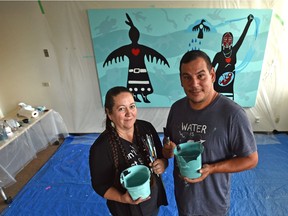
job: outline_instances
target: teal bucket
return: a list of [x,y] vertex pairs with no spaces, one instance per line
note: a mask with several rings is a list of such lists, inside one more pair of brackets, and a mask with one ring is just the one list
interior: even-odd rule
[[181,175],[190,178],[190,179],[199,178],[202,174],[197,171],[202,168],[202,161],[201,154],[203,153],[204,147],[202,143],[200,142],[189,142],[185,143],[181,143],[174,149],[174,153]]
[[141,197],[142,199],[146,199],[150,194],[151,193],[150,188],[150,171],[147,166],[141,165],[135,165],[124,170],[120,175],[120,181],[122,185],[126,188],[133,200],[136,200]]

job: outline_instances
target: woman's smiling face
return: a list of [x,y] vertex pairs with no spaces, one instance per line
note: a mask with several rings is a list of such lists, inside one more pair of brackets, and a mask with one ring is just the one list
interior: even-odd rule
[[108,113],[108,116],[113,123],[114,123],[117,130],[118,131],[126,131],[134,127],[134,124],[136,120],[137,114],[137,110],[133,95],[132,94],[127,92],[123,92],[114,97],[114,105],[111,113]]

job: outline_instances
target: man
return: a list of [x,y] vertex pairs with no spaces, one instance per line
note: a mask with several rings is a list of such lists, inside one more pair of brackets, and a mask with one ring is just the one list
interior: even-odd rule
[[218,93],[214,90],[213,83],[215,80],[215,72],[210,59],[204,52],[196,50],[185,53],[180,62],[180,76],[181,84],[185,92],[186,96],[173,104],[169,113],[166,126],[167,134],[171,141],[164,145],[163,152],[164,157],[169,158],[174,157],[173,150],[178,144],[190,141],[199,141],[203,143],[204,147],[204,151],[202,154],[202,167],[199,171],[202,176],[194,180],[181,175],[177,166],[177,162],[174,159],[174,174],[175,196],[179,214],[180,216],[203,215],[223,216],[229,214],[230,200],[230,177],[231,173],[250,169],[256,166],[258,162],[258,157],[257,148],[252,129],[246,114],[243,108],[230,99]]

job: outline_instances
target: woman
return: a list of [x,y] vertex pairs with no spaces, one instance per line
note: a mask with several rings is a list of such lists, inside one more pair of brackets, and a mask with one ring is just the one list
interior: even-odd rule
[[[107,200],[107,205],[110,211],[113,216],[120,215],[120,216],[127,215],[135,216],[139,215],[148,216],[157,215],[160,205],[167,205],[166,194],[162,182],[160,174],[162,174],[169,163],[162,155],[162,146],[158,135],[151,123],[141,120],[136,120],[137,110],[133,95],[127,88],[119,86],[110,89],[107,93],[105,99],[106,127],[105,131],[101,133],[90,149],[89,161],[92,186],[96,192]],[[149,197],[145,199],[139,198],[133,201],[128,192],[120,183],[120,175],[123,170],[136,164],[142,164],[151,168],[151,183],[150,185],[151,193]],[[157,158],[152,164],[149,158],[149,154],[145,147],[143,140],[147,135],[152,136],[155,146],[157,154]]]

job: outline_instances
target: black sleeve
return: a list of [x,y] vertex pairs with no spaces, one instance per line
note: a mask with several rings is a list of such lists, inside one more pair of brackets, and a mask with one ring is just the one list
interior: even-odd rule
[[103,197],[106,192],[109,188],[113,186],[115,176],[112,156],[110,151],[110,147],[108,142],[108,138],[104,136],[101,134],[90,148],[89,157],[89,161],[91,180],[92,186],[96,193]]

